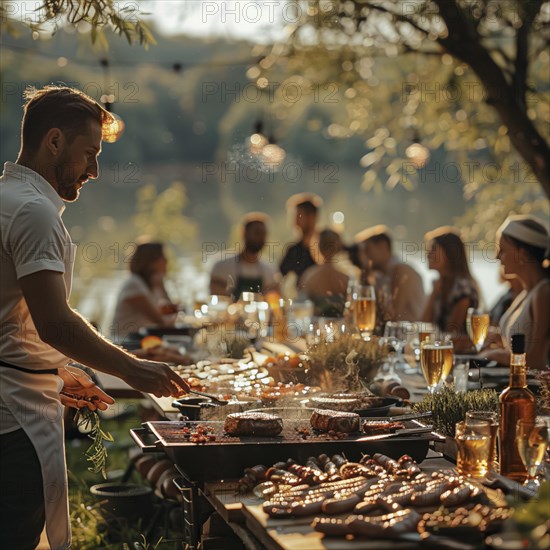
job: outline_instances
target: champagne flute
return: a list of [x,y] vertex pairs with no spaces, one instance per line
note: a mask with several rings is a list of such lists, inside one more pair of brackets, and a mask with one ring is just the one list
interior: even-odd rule
[[442,377],[445,359],[444,348],[445,342],[426,340],[421,343],[421,366],[427,385],[428,391],[432,394],[434,393]]
[[472,308],[468,308],[466,322],[468,334],[478,354],[481,350],[486,340],[490,324],[490,318],[489,314],[478,309]]
[[453,342],[450,335],[445,335],[443,341],[440,346],[443,351],[444,362],[443,365],[441,379],[442,382],[446,383],[447,380],[453,369],[454,361],[454,347]]
[[353,305],[353,316],[354,322],[361,335],[364,340],[370,340],[370,337],[375,327],[376,317],[376,305],[375,290],[373,286],[367,285],[359,285],[353,289],[352,299]]
[[543,461],[546,450],[549,443],[549,427],[546,421],[541,418],[537,418],[533,421],[520,419],[517,423],[516,432],[516,442],[519,454],[526,469],[528,476],[523,485],[529,487],[536,489],[541,485],[537,477],[537,472]]

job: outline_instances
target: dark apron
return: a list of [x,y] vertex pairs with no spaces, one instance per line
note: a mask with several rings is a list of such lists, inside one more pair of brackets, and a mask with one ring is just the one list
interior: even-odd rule
[[263,277],[245,277],[238,275],[236,280],[236,284],[233,290],[232,296],[234,301],[238,300],[243,292],[261,293],[263,285]]

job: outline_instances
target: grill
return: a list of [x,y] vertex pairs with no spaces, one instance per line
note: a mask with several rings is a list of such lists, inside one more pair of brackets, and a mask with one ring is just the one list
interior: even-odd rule
[[[284,420],[283,432],[279,436],[273,437],[242,436],[238,437],[224,435],[224,422],[193,422],[187,421],[173,422],[148,422],[143,424],[143,428],[130,430],[133,438],[144,452],[157,452],[161,450],[177,465],[179,470],[190,480],[203,481],[241,478],[244,467],[251,467],[257,464],[271,465],[275,462],[292,458],[304,464],[308,457],[323,454],[344,454],[349,460],[357,461],[365,454],[383,453],[395,459],[406,453],[419,463],[424,459],[428,451],[429,441],[436,437],[431,433],[423,434],[412,437],[396,437],[366,441],[360,441],[365,436],[361,434],[349,434],[341,438],[315,433],[304,420]],[[198,426],[207,427],[216,440],[200,444],[191,442],[184,437],[184,427],[194,432]],[[420,426],[412,420],[403,422],[408,429]],[[308,428],[311,434],[303,438],[298,430]]]

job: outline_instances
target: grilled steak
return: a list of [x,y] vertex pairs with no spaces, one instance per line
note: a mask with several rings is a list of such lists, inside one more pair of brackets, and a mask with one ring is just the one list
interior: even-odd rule
[[283,426],[282,418],[271,414],[255,412],[242,412],[240,413],[234,413],[227,415],[224,426],[225,432],[231,435],[275,436],[281,433]]
[[406,428],[401,422],[375,421],[364,421],[362,428],[365,433],[369,435],[377,435],[393,433],[398,430]]
[[360,428],[360,416],[355,413],[322,409],[315,409],[310,419],[310,423],[312,427],[318,430],[330,432],[331,431],[345,433],[357,432]]

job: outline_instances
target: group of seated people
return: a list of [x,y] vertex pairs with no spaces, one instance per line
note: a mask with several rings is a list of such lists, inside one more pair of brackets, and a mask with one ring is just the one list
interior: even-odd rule
[[[430,297],[425,296],[421,275],[395,252],[391,233],[388,227],[380,225],[366,229],[357,234],[351,246],[345,246],[339,233],[330,228],[317,232],[317,219],[322,200],[317,195],[302,193],[291,198],[288,203],[296,213],[295,223],[302,236],[297,243],[288,246],[277,269],[262,257],[268,234],[268,216],[258,212],[250,213],[242,219],[243,246],[240,252],[217,262],[211,271],[210,294],[230,296],[236,301],[243,292],[280,292],[282,278],[291,279],[298,298],[310,299],[314,303],[316,316],[342,316],[351,284],[370,284],[375,287],[378,313],[383,319],[433,323],[443,332],[452,334],[459,342],[464,336],[468,308],[484,307],[479,287],[471,273],[465,246],[458,231],[451,227],[441,227],[425,235],[428,268],[438,272]],[[509,363],[509,345],[511,334],[526,333],[528,364],[530,368],[542,368],[548,363],[550,348],[550,288],[548,260],[548,232],[542,223],[529,216],[509,216],[499,229],[496,237],[503,276],[511,288],[495,305],[491,313],[492,323],[500,325],[500,338],[488,340],[484,356],[505,365]],[[173,323],[177,309],[169,300],[163,281],[166,271],[166,260],[161,243],[145,243],[138,246],[130,262],[131,275],[124,285],[118,299],[113,326],[117,328],[119,338],[129,332],[128,327],[157,325],[167,326]]]

